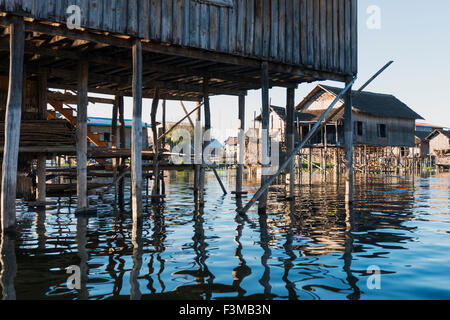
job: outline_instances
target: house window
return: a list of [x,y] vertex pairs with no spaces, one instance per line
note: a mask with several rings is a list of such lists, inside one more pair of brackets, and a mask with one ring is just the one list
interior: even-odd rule
[[381,138],[386,138],[387,134],[386,128],[386,124],[379,124],[377,125],[378,137]]
[[105,132],[104,134],[104,138],[103,136],[105,142],[109,142],[111,138],[111,134],[109,132]]
[[364,129],[364,125],[363,122],[359,121],[355,121],[354,128],[355,134],[358,136],[362,136],[363,134]]

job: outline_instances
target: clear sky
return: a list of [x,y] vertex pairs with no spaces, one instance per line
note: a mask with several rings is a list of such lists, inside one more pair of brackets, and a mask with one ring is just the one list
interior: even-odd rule
[[[358,0],[359,37],[358,53],[359,72],[355,88],[359,87],[389,60],[395,60],[394,64],[369,86],[366,90],[376,92],[393,94],[422,116],[429,123],[450,127],[450,0]],[[211,99],[212,126],[214,130],[213,135],[221,142],[234,133],[229,131],[238,126],[237,115],[238,104],[237,97],[218,96]],[[259,112],[261,105],[260,91],[250,91],[246,99],[246,128],[252,127],[254,112]],[[178,121],[184,114],[178,102],[167,102],[167,121]],[[286,89],[275,88],[270,91],[271,104],[285,107],[286,99]],[[373,12],[367,13],[368,8],[375,5],[380,9],[380,29],[368,29],[367,22]],[[89,109],[89,116],[111,117],[111,108],[99,105]],[[312,84],[301,84],[296,92],[296,103],[300,102],[305,95],[318,83]],[[150,122],[151,100],[144,100],[144,108],[143,121]],[[125,113],[127,118],[131,118],[131,99],[126,99]],[[334,82],[323,82],[330,85],[342,86],[342,84]],[[195,106],[186,102],[189,110]],[[160,112],[157,119],[161,119]]]

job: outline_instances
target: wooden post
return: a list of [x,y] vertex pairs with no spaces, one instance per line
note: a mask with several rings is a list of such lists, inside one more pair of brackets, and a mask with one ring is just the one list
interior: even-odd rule
[[[195,162],[194,169],[194,198],[196,205],[199,202],[200,182],[201,160],[199,156],[202,153],[200,149],[202,136],[201,115],[201,110],[199,107],[201,104],[200,100],[197,104],[196,119],[196,125],[194,129],[194,164]],[[196,141],[200,138],[200,142]]]
[[[126,145],[126,133],[125,129],[124,108],[124,96],[118,96],[117,98],[119,117],[119,127],[120,149],[125,149]],[[118,192],[119,208],[124,211],[124,178],[119,178],[118,185]],[[125,158],[121,158],[119,164],[120,170],[119,177],[122,173],[122,169],[125,162]]]
[[5,138],[2,171],[2,189],[1,196],[2,232],[15,232],[16,212],[16,196],[17,172],[19,149],[22,100],[23,80],[23,67],[25,38],[24,23],[23,18],[13,17],[10,26],[10,52],[9,83],[5,124]]
[[[166,100],[163,100],[162,109],[162,130],[163,134],[165,134],[167,129],[166,126]],[[165,175],[164,171],[161,171],[161,194],[165,196],[165,184],[164,175]],[[160,143],[161,143],[161,149],[165,150],[165,143],[166,139],[162,139]]]
[[351,87],[344,96],[344,122],[345,144],[345,154],[346,162],[345,160],[346,170],[346,189],[345,200],[347,204],[353,202],[354,193],[353,192],[353,130],[352,107],[352,92]]
[[117,149],[118,143],[117,135],[118,131],[118,126],[117,128],[118,121],[119,97],[116,96],[115,99],[113,107],[112,117],[111,128],[111,135],[112,147],[113,149]]
[[140,40],[135,39],[132,48],[133,72],[132,81],[133,103],[133,111],[131,145],[131,174],[132,196],[132,204],[133,222],[136,223],[141,218],[143,213],[142,208],[142,44]]
[[[269,152],[270,143],[269,130],[269,71],[267,62],[263,62],[261,70],[261,86],[262,102],[261,139],[262,143],[261,147],[262,157],[261,184],[262,187],[267,179],[267,174],[265,171],[269,169],[269,164],[265,163],[270,159]],[[258,209],[259,213],[265,213],[267,205],[267,201],[268,191],[266,190],[259,199]]]
[[239,108],[238,115],[239,119],[238,148],[238,162],[236,176],[236,196],[239,197],[242,195],[243,178],[243,174],[245,157],[245,102],[245,95],[239,95]]
[[[45,155],[39,155],[37,163],[37,189],[36,200],[39,205],[45,205],[46,199],[46,161],[47,159]],[[47,94],[47,74],[43,73],[38,75],[38,101],[39,117],[42,121],[47,119],[47,101],[48,103]]]
[[199,198],[200,202],[203,206],[204,202],[204,197],[205,175],[205,169],[206,171],[205,162],[205,156],[206,156],[204,152],[206,147],[210,144],[211,139],[211,135],[210,131],[211,127],[210,108],[209,91],[209,79],[205,77],[203,80],[203,88],[204,110],[204,126],[205,134],[203,142],[202,153],[202,163],[200,173],[200,180],[199,187],[200,187]]
[[[295,114],[294,110],[295,106],[295,88],[287,88],[287,93],[286,116],[286,127],[285,131],[286,135],[286,151],[289,155],[294,149],[294,128]],[[294,168],[294,160],[288,165],[289,177],[289,194],[288,199],[293,200],[294,198],[294,185],[295,181]]]
[[154,154],[153,161],[153,177],[152,198],[152,202],[158,202],[159,200],[158,196],[160,195],[159,172],[159,147],[157,125],[157,111],[159,103],[159,90],[155,89],[154,97],[152,102],[151,117],[151,121],[153,140],[153,150]]
[[78,211],[83,211],[88,209],[87,184],[87,118],[88,96],[88,72],[89,68],[87,60],[83,60],[79,62],[78,73],[77,116],[77,125],[76,129],[77,137],[77,185]]
[[[112,113],[111,130],[111,142],[112,149],[117,149],[117,135],[118,131],[117,127],[118,119],[118,106],[119,108],[118,96],[116,96],[114,101]],[[118,174],[119,159],[115,158],[112,159],[113,167],[113,180],[116,181]],[[115,186],[115,201],[117,198],[117,190]]]

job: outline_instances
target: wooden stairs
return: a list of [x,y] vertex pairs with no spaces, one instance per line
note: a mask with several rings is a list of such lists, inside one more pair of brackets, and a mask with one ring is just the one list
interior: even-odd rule
[[[64,108],[64,104],[61,102],[49,99],[49,104],[56,110],[54,111],[48,111],[48,119],[56,119],[56,111],[59,112],[63,117],[65,119],[69,122],[75,127],[77,126],[77,119],[74,115],[74,110],[71,108]],[[88,124],[88,130],[87,134],[88,140],[98,147],[108,147],[108,142],[100,140],[100,134],[95,133],[91,132],[91,128]]]

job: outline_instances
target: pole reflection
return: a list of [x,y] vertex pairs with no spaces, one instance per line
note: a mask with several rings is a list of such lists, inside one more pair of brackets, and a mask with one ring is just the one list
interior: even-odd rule
[[77,221],[76,240],[78,252],[78,256],[80,259],[81,284],[81,289],[79,293],[79,298],[82,300],[86,300],[89,298],[89,294],[87,286],[89,269],[88,266],[88,260],[89,258],[86,247],[87,243],[87,232],[88,218],[83,216],[78,216]]
[[2,288],[2,300],[16,300],[16,296],[15,281],[17,270],[17,266],[15,248],[15,238],[4,233],[1,237],[1,256],[0,261],[2,269],[0,275],[0,284]]

